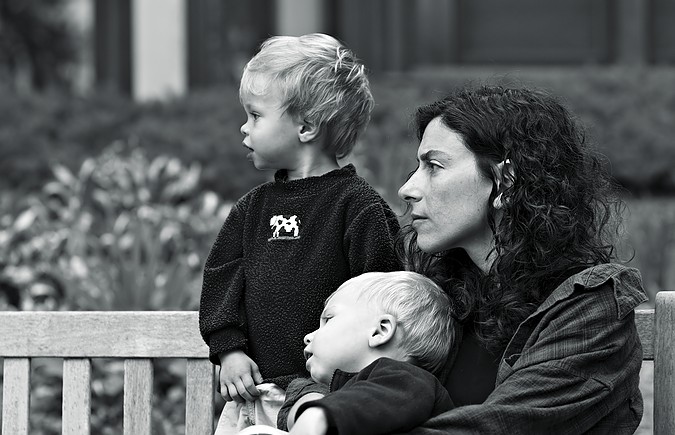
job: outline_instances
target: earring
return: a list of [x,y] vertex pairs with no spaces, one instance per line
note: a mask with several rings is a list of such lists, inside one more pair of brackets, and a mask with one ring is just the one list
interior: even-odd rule
[[502,208],[503,207],[502,198],[502,193],[501,193],[494,199],[493,203],[493,207],[498,210]]

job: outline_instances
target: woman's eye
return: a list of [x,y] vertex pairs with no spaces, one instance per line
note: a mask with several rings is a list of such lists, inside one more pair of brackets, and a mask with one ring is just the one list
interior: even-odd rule
[[259,114],[257,113],[252,113],[251,115],[254,120],[257,120],[259,118]]
[[428,171],[433,172],[438,169],[442,169],[445,167],[437,160],[428,160],[425,165]]

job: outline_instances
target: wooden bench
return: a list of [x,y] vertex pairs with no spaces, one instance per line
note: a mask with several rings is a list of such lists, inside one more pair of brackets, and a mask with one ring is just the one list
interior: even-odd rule
[[186,358],[186,408],[185,412],[186,434],[214,434],[214,368],[208,357],[208,349],[198,333],[198,312],[1,312],[0,317],[0,358],[4,358],[4,372],[2,426],[2,435],[26,435],[30,433],[29,420],[30,359],[40,357],[63,358],[62,434],[90,434],[91,358],[124,358],[123,434],[128,435],[151,434],[151,410],[153,390],[153,369],[151,360],[157,358]]
[[[186,434],[212,434],[214,419],[214,368],[207,358],[209,352],[198,334],[198,314],[194,312],[1,312],[0,317],[0,358],[4,358],[4,374],[2,424],[2,434],[21,435],[29,433],[30,360],[38,357],[63,358],[62,434],[90,434],[91,358],[124,358],[124,435],[151,434],[152,372],[151,358],[187,358],[186,387]],[[675,292],[661,292],[657,294],[654,310],[637,310],[636,322],[644,350],[644,360],[654,360],[654,434],[675,435]]]

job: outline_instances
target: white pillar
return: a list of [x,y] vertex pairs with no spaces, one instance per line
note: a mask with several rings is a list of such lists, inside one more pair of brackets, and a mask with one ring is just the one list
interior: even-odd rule
[[321,32],[325,32],[325,25],[323,16],[324,12],[324,0],[276,0],[276,33],[280,35],[299,36],[309,33]]
[[77,37],[78,60],[73,72],[73,87],[74,92],[80,95],[84,95],[90,92],[94,87],[95,82],[94,51],[94,36],[93,32],[94,20],[94,9],[93,0],[69,0],[66,4],[66,13],[70,20]]
[[136,100],[142,101],[164,99],[184,95],[187,87],[187,73],[186,56],[187,38],[185,13],[186,9],[185,0],[132,0],[132,83],[133,95]]

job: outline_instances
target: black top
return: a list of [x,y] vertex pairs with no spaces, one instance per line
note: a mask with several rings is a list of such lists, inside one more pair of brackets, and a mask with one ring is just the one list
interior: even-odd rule
[[320,400],[307,402],[300,406],[297,413],[296,421],[304,410],[314,406],[321,407],[326,412],[329,428],[328,434],[359,435],[398,434],[408,432],[433,417],[453,408],[453,403],[444,387],[435,376],[423,369],[406,362],[398,361],[387,358],[379,358],[358,373],[348,373],[336,370],[331,382],[330,393]]
[[350,165],[320,176],[288,181],[285,171],[278,171],[274,181],[259,186],[248,193],[235,204],[219,233],[205,264],[200,307],[200,331],[210,350],[210,360],[219,365],[218,353],[241,348],[257,363],[265,382],[272,382],[285,389],[290,380],[300,375],[306,375],[303,337],[317,328],[325,299],[345,281],[364,272],[401,270],[401,265],[394,251],[394,238],[399,228],[396,216],[377,192]]
[[464,334],[455,358],[454,363],[448,374],[444,384],[456,406],[460,406],[483,403],[488,396],[494,389],[499,362],[499,358],[491,354],[480,345],[472,328],[465,326]]

